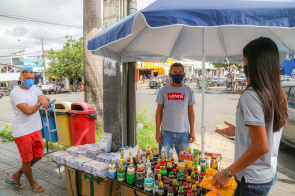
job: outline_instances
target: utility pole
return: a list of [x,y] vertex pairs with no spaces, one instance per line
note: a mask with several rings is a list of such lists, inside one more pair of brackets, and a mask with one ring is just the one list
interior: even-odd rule
[[103,58],[99,56],[92,54],[87,48],[88,41],[102,31],[102,12],[101,14],[102,2],[100,2],[104,0],[83,0],[83,35],[84,43],[83,52],[84,60],[83,58],[84,64],[84,81],[85,91],[84,98],[86,102],[94,106],[97,112],[97,116],[96,127],[103,126],[104,113],[103,112]]
[[[46,70],[45,54],[44,50],[43,39],[44,38],[41,38],[42,50],[42,55],[44,66],[44,70]],[[46,75],[44,71],[44,85],[46,82]]]

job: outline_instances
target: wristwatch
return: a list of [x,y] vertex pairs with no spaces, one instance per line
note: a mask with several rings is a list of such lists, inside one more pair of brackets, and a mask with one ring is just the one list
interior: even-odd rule
[[233,175],[231,175],[231,172],[229,168],[226,168],[225,171],[225,175],[228,177],[233,177]]

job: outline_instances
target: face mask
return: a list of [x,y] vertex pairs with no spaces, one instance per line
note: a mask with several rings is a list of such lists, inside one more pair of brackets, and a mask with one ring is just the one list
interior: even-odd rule
[[247,65],[245,65],[244,68],[244,72],[246,77],[248,78],[248,74]]
[[173,74],[175,75],[171,75],[172,79],[174,83],[178,84],[182,83],[183,79],[184,76],[181,74]]
[[25,87],[30,88],[33,86],[34,82],[34,80],[32,79],[28,79],[24,81],[23,80],[23,85],[24,83]]

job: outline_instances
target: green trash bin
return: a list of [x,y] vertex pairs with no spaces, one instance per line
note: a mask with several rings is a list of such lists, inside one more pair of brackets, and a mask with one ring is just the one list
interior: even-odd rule
[[[202,79],[197,79],[197,88],[202,88]],[[209,80],[207,79],[205,79],[205,89],[207,89],[209,85]]]
[[40,131],[43,139],[44,138],[45,138],[44,134],[44,130],[43,127]]

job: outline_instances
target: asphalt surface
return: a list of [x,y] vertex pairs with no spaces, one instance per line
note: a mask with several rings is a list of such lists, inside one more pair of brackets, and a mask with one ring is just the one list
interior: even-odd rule
[[[223,145],[219,148],[224,148],[227,146],[233,146],[234,140],[225,139],[221,136],[214,133],[214,125],[223,124],[224,120],[235,124],[235,114],[240,94],[226,94],[221,91],[225,88],[223,87],[215,87],[208,90],[205,97],[205,117],[206,131],[209,136],[207,140],[207,144],[215,141],[219,138],[225,141]],[[291,195],[295,195],[295,150],[287,146],[283,146],[279,151],[278,164],[278,179],[276,185],[271,190],[270,195],[277,195],[282,194],[287,196]],[[4,183],[3,182],[9,173],[16,170],[19,166],[20,159],[14,142],[8,143],[0,143],[0,196],[7,195],[32,195],[30,190],[25,189],[24,192],[17,190],[11,191],[11,187]],[[47,191],[39,195],[58,195],[58,190],[63,194],[65,190],[65,186],[64,179],[58,180],[58,174],[55,165],[45,157],[42,161],[39,166],[36,163],[37,170],[42,170],[36,173],[37,179],[45,183],[45,185],[50,187],[50,190],[56,190],[56,194],[51,193]],[[151,89],[146,85],[139,84],[137,88],[136,99],[137,110],[147,107],[149,112],[150,120],[154,121],[157,105],[155,102],[156,97],[155,93],[156,89]],[[0,101],[0,127],[12,124],[13,113],[10,104],[9,96],[5,96]],[[197,138],[200,138],[201,118],[201,90],[196,88],[196,83],[187,84],[193,89],[196,101],[194,107],[196,119],[195,122],[195,131]],[[52,99],[56,99],[59,101],[79,102],[84,100],[84,93],[73,93],[71,94],[57,94],[47,95]],[[49,181],[43,180],[44,176],[52,176]],[[233,161],[233,157],[231,155],[228,161],[229,163]],[[48,165],[49,169],[43,169],[44,164]],[[26,180],[23,176],[22,181],[26,184]],[[9,161],[5,158],[10,154]],[[214,138],[215,140],[210,141],[210,138]],[[215,137],[210,137],[211,135]]]

